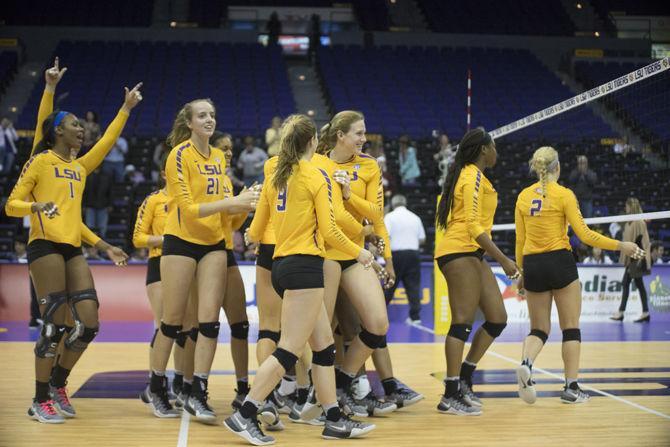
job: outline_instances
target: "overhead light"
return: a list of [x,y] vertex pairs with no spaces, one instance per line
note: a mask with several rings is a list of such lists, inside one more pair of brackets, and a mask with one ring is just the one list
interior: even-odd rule
[[582,5],[581,3],[577,3],[576,6],[577,9],[582,9]]
[[10,109],[11,112],[16,113],[17,111],[18,110],[16,106],[12,106]]
[[37,71],[31,71],[30,74],[30,76],[34,77],[37,76]]
[[597,31],[594,32],[595,37],[600,37],[600,33]]
[[315,111],[310,109],[310,110],[307,111],[307,115],[310,116],[310,117],[315,115]]
[[171,23],[170,21],[170,27],[175,28],[177,26],[177,22],[176,21],[172,21]]
[[303,75],[300,75],[299,78],[300,81],[303,81],[307,78]]

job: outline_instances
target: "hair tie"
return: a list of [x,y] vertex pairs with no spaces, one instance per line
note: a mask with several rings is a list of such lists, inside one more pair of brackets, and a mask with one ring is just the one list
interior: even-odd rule
[[64,117],[70,113],[66,111],[61,111],[57,113],[54,119],[54,127],[56,127],[60,125]]

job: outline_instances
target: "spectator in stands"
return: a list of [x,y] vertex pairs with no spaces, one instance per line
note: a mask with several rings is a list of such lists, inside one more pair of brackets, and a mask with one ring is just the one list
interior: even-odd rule
[[417,185],[417,180],[420,176],[420,170],[416,155],[416,149],[409,145],[410,141],[408,135],[404,135],[399,138],[399,158],[401,183],[403,187],[412,187]]
[[401,280],[405,288],[409,303],[409,315],[405,323],[412,325],[421,323],[420,311],[421,307],[421,274],[419,246],[425,242],[425,231],[421,219],[415,214],[406,208],[407,200],[403,195],[394,195],[391,201],[393,211],[384,216],[384,222],[389,234],[393,264],[397,280],[391,287],[385,290],[386,300],[388,304],[393,297],[398,284]]
[[164,165],[164,161],[169,153],[170,149],[167,145],[165,141],[162,141],[155,147],[152,160],[153,164],[151,174],[152,181],[157,183]]
[[664,244],[660,241],[654,241],[650,246],[650,251],[651,265],[667,264],[663,261],[664,249]]
[[99,167],[86,177],[86,186],[84,192],[83,203],[85,211],[85,222],[88,227],[98,229],[100,237],[105,238],[108,224],[109,212],[112,206],[112,190],[113,180],[112,175]]
[[593,189],[597,182],[597,174],[588,168],[588,160],[586,156],[582,155],[577,158],[577,167],[571,173],[568,180],[570,186],[578,200],[583,217],[588,218],[592,216],[593,212]]
[[271,127],[266,130],[265,136],[265,140],[267,147],[267,152],[270,157],[278,155],[279,151],[279,141],[280,139],[279,132],[281,124],[281,117],[277,116],[272,118]]
[[438,152],[434,155],[434,159],[436,160],[438,168],[440,172],[438,183],[441,187],[449,168],[455,159],[456,150],[450,143],[448,135],[443,133],[439,138],[439,143]]
[[584,264],[613,264],[613,261],[605,254],[601,248],[595,247],[591,247],[591,255],[585,258],[583,261]]
[[[635,242],[641,249],[645,251],[645,256],[637,260],[621,254],[619,262],[625,266],[625,271],[622,280],[622,297],[619,311],[610,319],[622,322],[630,291],[630,283],[634,281],[639,293],[643,311],[640,317],[634,321],[637,323],[650,321],[647,292],[644,284],[643,277],[651,274],[651,258],[650,241],[645,220],[638,220],[625,223],[623,234],[623,242]],[[643,212],[638,199],[634,197],[629,197],[626,202],[625,207],[626,214],[640,214]]]
[[130,164],[125,167],[124,172],[124,179],[126,183],[131,183],[135,186],[146,181],[145,177],[141,171],[136,169],[134,165]]
[[26,247],[27,245],[25,237],[21,238],[17,237],[14,242],[14,250],[13,261],[17,263],[24,264],[28,263],[27,256],[27,251]]
[[[387,159],[385,155],[383,142],[380,138],[380,140],[371,141],[365,152],[376,159],[382,174],[382,184],[386,198],[390,198],[395,188],[395,183],[393,178],[391,175],[387,165]],[[390,206],[390,203],[386,204]]]
[[128,152],[128,144],[125,138],[120,135],[115,144],[104,160],[102,167],[102,170],[112,175],[115,182],[122,182],[125,174],[125,156]]
[[280,20],[279,20],[277,12],[273,11],[267,23],[266,27],[268,34],[268,45],[276,45],[278,42],[278,38],[282,31],[282,25]]
[[245,186],[250,187],[254,182],[263,183],[263,166],[268,157],[267,153],[258,147],[254,146],[254,138],[251,136],[247,136],[244,140],[245,147],[238,159],[238,169],[243,170],[243,182]]
[[91,110],[87,111],[85,116],[85,120],[82,124],[84,131],[84,139],[82,147],[82,152],[84,152],[91,148],[95,143],[101,136],[101,130],[97,113]]
[[0,123],[0,175],[8,175],[12,170],[17,152],[16,143],[19,138],[13,126],[12,121],[5,117],[4,117]]

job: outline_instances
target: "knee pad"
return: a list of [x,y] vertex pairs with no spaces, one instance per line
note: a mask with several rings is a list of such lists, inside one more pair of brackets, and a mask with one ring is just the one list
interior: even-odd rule
[[334,344],[332,344],[323,350],[319,351],[313,351],[313,355],[312,362],[315,365],[327,367],[333,366],[335,362],[336,353],[336,349]]
[[167,337],[173,339],[177,339],[178,335],[182,328],[182,325],[168,325],[162,322],[161,321],[161,325],[160,329],[162,334]]
[[364,344],[368,347],[372,349],[377,349],[383,342],[385,335],[378,335],[370,333],[366,329],[362,329],[358,336]]
[[293,367],[297,363],[298,357],[292,353],[288,351],[281,348],[277,348],[272,354],[278,361],[281,364],[285,371],[287,371]]
[[482,324],[482,328],[492,337],[495,338],[499,336],[507,325],[507,323],[495,323],[486,321]]
[[387,339],[386,335],[384,335],[382,341],[378,347],[379,348],[386,348],[387,346]]
[[180,331],[175,341],[176,343],[180,348],[184,348],[189,334],[189,332]]
[[447,335],[458,339],[464,342],[467,342],[470,334],[472,330],[472,325],[468,324],[451,324],[450,328]]
[[537,329],[531,329],[529,336],[534,336],[538,338],[542,341],[543,344],[545,344],[548,338],[548,334],[545,332],[541,330]]
[[581,342],[581,332],[579,328],[569,328],[571,329],[566,329],[562,331],[563,335],[563,342],[573,341],[577,341]]
[[190,329],[189,333],[189,337],[195,344],[197,341],[199,332],[197,327],[194,327]]
[[96,290],[94,289],[87,289],[80,291],[74,292],[69,294],[69,302],[71,307],[74,308],[77,303],[82,301],[89,300],[94,301],[99,308],[99,303]]
[[87,347],[93,340],[99,331],[99,327],[92,328],[84,327],[83,332],[80,336],[75,339],[69,338],[65,341],[65,347],[70,350],[76,352],[83,352]]
[[198,329],[201,334],[206,337],[209,338],[217,339],[219,334],[220,326],[220,322],[216,321],[217,322],[211,322],[199,323],[199,327]]
[[63,325],[58,325],[50,324],[50,328],[47,324],[43,325],[38,339],[35,346],[34,352],[37,357],[42,358],[53,358],[56,354],[58,345],[65,334],[67,327]]
[[230,325],[231,333],[231,337],[242,340],[248,340],[249,325],[249,321],[244,321],[236,323]]
[[271,340],[275,343],[279,343],[281,333],[277,331],[278,332],[267,330],[259,330],[258,337],[259,342],[261,339],[266,338]]

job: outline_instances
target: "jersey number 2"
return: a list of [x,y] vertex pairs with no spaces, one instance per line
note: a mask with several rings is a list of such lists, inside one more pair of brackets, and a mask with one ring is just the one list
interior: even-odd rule
[[277,207],[277,211],[282,212],[286,210],[287,196],[287,191],[286,189],[282,189],[278,194],[277,201],[278,199]]
[[534,216],[540,212],[542,208],[542,200],[540,199],[533,199],[531,203],[532,205],[530,209],[530,216]]

